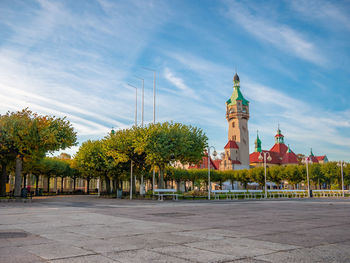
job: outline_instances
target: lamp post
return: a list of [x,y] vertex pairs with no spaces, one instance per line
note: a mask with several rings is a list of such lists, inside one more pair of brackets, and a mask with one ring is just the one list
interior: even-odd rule
[[[155,124],[156,108],[156,71],[153,69],[147,68],[145,67],[142,69],[153,72],[154,73],[153,88],[153,124]],[[155,169],[153,169],[152,183],[152,187],[153,195],[154,195],[155,175]]]
[[309,174],[308,163],[312,164],[312,160],[308,157],[304,157],[306,158],[302,159],[302,163],[305,163],[306,165],[307,182],[308,194],[309,199],[311,197],[310,190]]
[[217,154],[216,149],[215,151],[215,147],[211,146],[209,146],[208,149],[208,200],[210,200],[211,191],[211,187],[210,172],[210,149],[213,148],[214,152],[213,150],[213,154],[214,158]]
[[339,165],[341,169],[341,173],[342,187],[342,197],[345,197],[344,188],[344,178],[343,171],[343,167],[346,167],[346,163],[345,165],[344,161],[341,161],[337,163],[338,167]]
[[265,188],[264,186],[265,190],[265,200],[267,197],[267,167],[266,169],[267,165],[266,162],[269,161],[269,163],[272,159],[269,152],[260,152],[258,159],[261,161],[263,160],[264,162],[264,174]]

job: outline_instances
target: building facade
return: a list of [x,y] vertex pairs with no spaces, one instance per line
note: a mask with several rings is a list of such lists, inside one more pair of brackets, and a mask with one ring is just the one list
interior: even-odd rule
[[[260,153],[265,153],[272,158],[266,161],[268,166],[280,165],[284,165],[299,164],[300,162],[298,157],[291,149],[289,145],[287,146],[284,142],[284,136],[281,131],[279,127],[275,136],[275,143],[270,150],[262,150],[261,141],[258,134],[255,142],[255,151],[250,154],[250,163],[251,167],[258,167],[263,166],[263,160],[259,159]],[[314,163],[324,163],[328,161],[327,157],[326,155],[322,156],[314,156],[312,149],[309,156],[309,160]]]
[[238,74],[236,73],[233,80],[233,91],[231,97],[227,100],[226,105],[226,118],[228,122],[228,141],[225,147],[224,146],[225,151],[222,155],[222,159],[219,166],[219,170],[230,170],[249,169],[249,133],[248,129],[249,111],[249,101],[245,99],[240,89],[240,80]]

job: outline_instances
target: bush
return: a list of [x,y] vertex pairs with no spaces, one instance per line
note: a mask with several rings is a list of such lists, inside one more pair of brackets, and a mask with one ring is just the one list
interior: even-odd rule
[[184,196],[202,197],[207,197],[208,195],[209,194],[205,191],[195,190],[194,190],[184,193]]

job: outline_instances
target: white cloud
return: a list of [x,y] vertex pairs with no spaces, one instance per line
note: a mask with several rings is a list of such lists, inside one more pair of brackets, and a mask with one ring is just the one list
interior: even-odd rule
[[[175,73],[171,71],[167,66],[164,70],[164,76],[166,80],[167,80],[181,91],[181,96],[184,96],[189,97],[194,99],[198,99],[198,97],[192,89],[190,88],[185,84],[183,79],[175,75]],[[175,95],[179,93],[175,91]],[[172,92],[172,91],[168,89],[168,91]]]
[[252,13],[252,10],[249,9],[249,5],[241,4],[235,1],[227,1],[228,10],[226,12],[226,16],[233,21],[238,24],[248,32],[263,42],[270,44],[287,53],[316,64],[325,66],[326,59],[322,56],[314,43],[309,40],[303,34],[284,24],[278,23],[267,19],[268,16],[257,15]]

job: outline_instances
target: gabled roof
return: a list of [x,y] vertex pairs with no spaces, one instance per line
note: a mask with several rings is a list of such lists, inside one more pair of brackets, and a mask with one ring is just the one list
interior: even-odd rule
[[236,142],[232,140],[229,140],[227,144],[225,145],[224,149],[229,149],[233,148],[235,149],[239,149],[239,148]]

